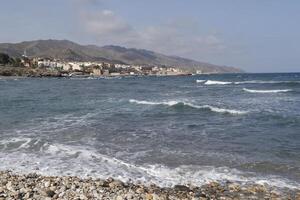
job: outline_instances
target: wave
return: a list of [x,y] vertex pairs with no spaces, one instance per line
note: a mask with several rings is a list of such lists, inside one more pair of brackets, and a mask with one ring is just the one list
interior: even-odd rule
[[251,93],[280,93],[293,91],[290,89],[285,89],[271,90],[255,90],[251,89],[243,88],[244,91]]
[[217,81],[208,80],[203,84],[208,85],[225,85],[232,84],[232,82]]
[[201,106],[201,108],[206,108],[214,112],[221,113],[237,114],[238,115],[246,114],[249,112],[247,111],[243,111],[239,110],[229,109],[214,107],[209,105],[203,105],[205,106]]
[[300,83],[300,81],[270,81],[256,80],[252,80],[250,81],[246,81],[234,82],[234,84],[295,84]]
[[13,152],[8,153],[0,152],[0,170],[12,170],[21,173],[26,173],[37,172],[43,175],[58,176],[67,176],[92,177],[105,179],[110,177],[125,181],[131,180],[135,182],[141,182],[147,185],[153,183],[163,187],[171,187],[178,184],[183,185],[190,184],[199,186],[214,181],[223,182],[227,181],[234,182],[266,184],[273,186],[283,188],[299,188],[299,183],[277,176],[258,176],[257,174],[249,172],[243,172],[236,169],[223,166],[224,167],[189,165],[181,165],[174,167],[170,167],[160,164],[136,164],[132,161],[120,159],[116,157],[102,154],[90,147],[77,146],[55,143],[45,143],[39,154],[35,153]]
[[[2,134],[3,136],[5,135],[9,136],[9,135],[13,134],[21,136],[27,135],[28,136],[45,134],[50,133],[57,133],[67,131],[67,130],[79,128],[83,126],[88,126],[95,121],[92,118],[98,114],[97,112],[92,113],[82,114],[83,115],[67,114],[57,115],[49,117],[43,118],[44,117],[38,118],[34,118],[30,120],[23,125],[19,127],[14,128],[5,130]],[[0,144],[1,146],[1,141]]]
[[129,102],[132,103],[140,104],[145,105],[164,105],[172,107],[177,106],[184,106],[197,109],[207,109],[213,112],[220,113],[224,113],[238,115],[245,114],[249,112],[247,111],[245,111],[230,109],[216,107],[209,105],[200,105],[202,106],[191,104],[193,103],[189,103],[182,101],[171,101],[159,102],[145,101],[141,101],[133,99],[130,99]]
[[196,80],[197,83],[202,83],[206,81],[207,80]]
[[258,80],[240,81],[235,81],[237,82],[229,81],[225,81],[207,80],[196,80],[197,83],[204,83],[206,85],[226,85],[233,84],[237,85],[244,84],[300,84],[300,81],[268,81]]

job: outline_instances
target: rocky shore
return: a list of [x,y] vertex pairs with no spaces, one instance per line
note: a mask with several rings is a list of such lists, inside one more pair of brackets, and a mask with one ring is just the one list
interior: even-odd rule
[[40,69],[36,68],[36,69],[33,68],[17,67],[2,66],[1,68],[0,66],[0,76],[9,76],[28,77],[60,77],[63,75],[58,71],[51,71],[44,69]]
[[238,199],[283,199],[300,200],[300,190],[291,190],[287,189],[279,191],[271,187],[264,185],[244,185],[233,183],[224,183],[222,184],[214,182],[198,187],[191,186],[177,185],[171,188],[162,188],[155,185],[146,186],[142,184],[129,182],[125,183],[111,178],[105,180],[88,178],[84,179],[77,177],[42,176],[35,173],[23,175],[24,174],[17,174],[9,171],[0,172],[0,200],[5,199],[34,199],[39,200],[62,199],[92,199],[135,200],[145,199],[146,200],[175,200],[192,199],[196,200],[215,199],[225,200]]

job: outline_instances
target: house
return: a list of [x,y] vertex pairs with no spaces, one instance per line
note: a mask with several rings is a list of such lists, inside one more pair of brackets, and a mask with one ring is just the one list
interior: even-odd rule
[[71,69],[75,71],[75,70],[80,71],[81,71],[84,65],[81,64],[83,63],[75,62],[70,62],[68,63],[71,67]]
[[109,76],[109,70],[106,69],[102,71],[102,75],[107,76]]
[[99,68],[93,68],[93,70],[92,74],[95,76],[101,76],[102,72],[101,74],[101,69]]

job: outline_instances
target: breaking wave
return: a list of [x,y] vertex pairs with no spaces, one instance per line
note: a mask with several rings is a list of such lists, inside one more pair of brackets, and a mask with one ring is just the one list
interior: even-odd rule
[[243,88],[244,91],[251,93],[280,93],[293,91],[290,89],[285,89],[271,90],[255,90],[251,89]]
[[206,85],[226,85],[233,84],[237,85],[244,84],[300,84],[300,81],[267,81],[259,80],[241,81],[235,81],[237,82],[229,81],[225,81],[207,80],[196,80],[197,83],[204,83]]
[[256,80],[252,80],[250,81],[246,81],[234,82],[234,84],[296,84],[300,83],[300,81],[268,81]]
[[197,83],[202,83],[206,81],[207,80],[196,80]]
[[[153,183],[164,187],[168,187],[180,184],[184,185],[189,184],[200,186],[213,181],[217,181],[221,182],[226,181],[247,183],[270,184],[268,185],[284,188],[299,188],[299,183],[288,180],[278,176],[273,176],[263,177],[251,172],[242,172],[236,169],[227,167],[202,166],[190,165],[180,165],[173,168],[164,165],[156,164],[147,164],[139,165],[129,161],[117,158],[113,156],[105,155],[92,148],[55,143],[44,143],[38,152],[42,155],[23,152],[14,152],[8,153],[0,152],[0,161],[1,163],[0,170],[5,170],[9,169],[17,172],[24,173],[37,172],[44,175],[71,176],[104,178],[112,177],[124,181],[132,180],[135,182],[141,182],[145,184]],[[26,137],[23,141],[27,141]]]
[[213,112],[220,113],[224,113],[238,115],[245,114],[249,112],[247,111],[245,111],[230,109],[216,107],[209,105],[204,105],[198,106],[200,105],[194,105],[194,104],[181,101],[171,101],[159,102],[145,101],[141,101],[133,99],[130,99],[129,102],[132,103],[140,104],[145,105],[164,105],[173,107],[174,106],[183,106],[198,109],[204,109],[209,110]]
[[203,84],[208,85],[225,85],[232,84],[232,82],[217,81],[208,80]]

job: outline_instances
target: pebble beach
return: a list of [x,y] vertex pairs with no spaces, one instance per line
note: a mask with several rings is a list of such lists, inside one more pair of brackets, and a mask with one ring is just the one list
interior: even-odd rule
[[245,199],[283,199],[300,200],[300,189],[293,190],[287,189],[278,190],[269,186],[256,184],[250,185],[243,185],[235,183],[221,183],[213,182],[198,187],[194,186],[176,185],[171,188],[162,188],[152,184],[146,185],[130,182],[123,182],[109,178],[105,180],[88,178],[83,179],[78,177],[66,176],[43,176],[35,173],[25,174],[17,174],[10,171],[2,171],[0,174],[0,200],[9,199],[33,199],[37,200],[64,199],[89,199],[138,200],[179,200],[188,199],[199,200],[218,199],[222,200]]

